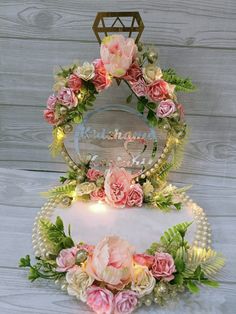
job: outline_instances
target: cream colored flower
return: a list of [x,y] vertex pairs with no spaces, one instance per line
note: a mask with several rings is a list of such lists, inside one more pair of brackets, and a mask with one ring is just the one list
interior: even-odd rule
[[151,293],[155,286],[156,282],[156,281],[152,274],[146,266],[135,265],[133,273],[132,283],[131,286],[131,290],[132,290],[137,293],[139,297],[142,297]]
[[168,86],[167,90],[168,88],[168,93],[170,97],[171,98],[173,98],[171,99],[175,98],[174,92],[175,90],[176,85],[168,83]]
[[95,69],[93,64],[86,62],[84,62],[82,66],[80,66],[75,70],[75,74],[79,76],[82,79],[86,81],[91,80],[95,75]]
[[154,188],[149,180],[145,180],[147,181],[143,184],[143,192],[145,197],[148,197],[153,193],[154,189]]
[[66,280],[68,284],[67,290],[69,295],[74,296],[83,302],[86,302],[86,292],[87,288],[91,286],[95,280],[91,277],[84,271],[79,267],[68,271],[66,275]]
[[144,78],[147,83],[151,83],[157,80],[161,79],[162,75],[162,73],[161,69],[154,64],[148,64],[142,69]]
[[62,88],[66,86],[67,80],[62,76],[55,76],[55,82],[53,86],[53,90],[56,92],[57,92],[62,89]]
[[81,183],[76,186],[76,190],[75,190],[77,195],[79,196],[83,196],[84,195],[89,194],[97,189],[97,187],[95,183],[93,182],[85,182]]

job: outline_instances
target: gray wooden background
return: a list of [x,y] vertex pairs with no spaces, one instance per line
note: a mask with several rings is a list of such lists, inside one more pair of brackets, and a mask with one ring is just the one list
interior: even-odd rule
[[[201,206],[205,208],[212,226],[214,237],[214,247],[224,253],[227,259],[227,263],[220,276],[221,286],[218,290],[204,290],[199,300],[195,296],[185,309],[185,313],[233,313],[236,306],[236,139],[236,0],[167,0],[134,1],[116,0],[0,0],[0,193],[0,233],[1,243],[0,266],[0,312],[4,314],[27,313],[45,314],[58,313],[78,313],[78,303],[53,287],[42,283],[30,284],[25,279],[25,271],[17,268],[17,259],[31,250],[30,236],[32,223],[38,209],[43,202],[38,193],[55,182],[65,167],[60,159],[52,161],[47,148],[50,141],[50,127],[42,120],[42,111],[52,83],[52,69],[57,64],[65,65],[75,59],[92,59],[98,56],[98,47],[91,26],[97,11],[116,11],[139,10],[146,26],[142,40],[154,44],[160,49],[162,67],[174,66],[182,75],[190,75],[199,88],[195,94],[180,96],[181,101],[185,104],[187,120],[191,126],[191,135],[186,150],[184,163],[181,169],[171,175],[172,181],[181,184],[193,184],[193,188],[189,193]],[[117,101],[124,96],[117,93],[113,98]]]

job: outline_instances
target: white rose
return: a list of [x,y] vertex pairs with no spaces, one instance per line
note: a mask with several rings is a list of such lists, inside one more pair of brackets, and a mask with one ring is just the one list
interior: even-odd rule
[[132,282],[131,286],[131,290],[132,290],[137,293],[139,297],[142,297],[151,293],[155,287],[156,281],[152,274],[149,270],[148,267],[144,266],[136,265],[134,268]]
[[160,68],[153,64],[149,64],[142,68],[144,78],[147,83],[151,83],[157,80],[161,79],[162,75],[162,72]]
[[75,74],[79,76],[82,79],[86,81],[91,80],[95,75],[95,69],[93,64],[86,62],[84,62],[82,66],[80,66],[76,69]]
[[83,302],[86,302],[86,292],[87,288],[91,286],[93,283],[94,279],[88,275],[85,271],[78,267],[78,268],[68,271],[66,275],[66,280],[68,284],[67,290],[69,295],[74,296]]

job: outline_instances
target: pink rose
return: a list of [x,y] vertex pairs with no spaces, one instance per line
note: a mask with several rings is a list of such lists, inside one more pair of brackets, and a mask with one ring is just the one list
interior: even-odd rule
[[142,266],[145,266],[149,268],[153,265],[154,260],[154,256],[146,254],[135,254],[133,257],[134,262]]
[[176,272],[174,261],[171,255],[167,253],[156,253],[154,258],[154,262],[152,266],[151,271],[154,277],[159,280],[162,279],[167,280],[165,281],[170,281],[174,279],[174,277],[173,273]]
[[93,63],[95,70],[95,75],[93,79],[93,84],[94,84],[97,91],[99,92],[109,87],[110,86],[112,81],[108,73],[105,68],[103,63],[101,59],[96,59]]
[[92,168],[88,170],[86,175],[90,182],[91,181],[95,181],[99,178],[103,176],[103,173],[100,171]]
[[131,65],[136,55],[137,48],[133,39],[131,38],[126,39],[123,35],[112,35],[104,38],[102,42],[100,50],[101,58],[108,73],[115,77],[120,77],[124,76]]
[[150,99],[156,102],[159,101],[160,101],[168,97],[168,83],[163,80],[159,79],[161,80],[157,80],[152,83],[148,85],[147,86],[147,93]]
[[47,104],[47,109],[55,110],[53,109],[55,108],[57,101],[57,97],[55,95],[51,95],[48,97]]
[[140,77],[142,77],[142,71],[138,63],[136,62],[134,62],[127,71],[124,77],[122,77],[126,80],[131,82],[132,83],[137,82]]
[[137,81],[130,83],[131,87],[134,92],[138,97],[143,96],[145,96],[147,92],[147,87],[145,82],[143,78],[139,78]]
[[93,285],[87,289],[87,304],[95,313],[100,314],[111,314],[113,311],[113,297],[114,299],[112,292],[104,288],[99,287]]
[[131,185],[129,191],[127,201],[127,206],[132,207],[132,206],[136,206],[141,207],[143,202],[143,192],[142,188],[140,184],[133,184],[135,185]]
[[128,173],[124,168],[112,167],[107,172],[105,179],[104,185],[106,197],[106,201],[113,206],[118,208],[120,207],[121,208],[125,206],[127,201],[130,185],[131,180],[132,180],[131,174]]
[[74,267],[76,262],[76,255],[78,251],[79,250],[75,247],[67,249],[65,249],[61,250],[58,257],[56,259],[57,266],[58,266],[56,270],[58,272],[65,272]]
[[88,274],[96,280],[105,282],[109,287],[120,290],[131,281],[131,277],[132,269],[134,248],[126,241],[116,236],[105,237],[100,243],[98,243],[94,250],[93,255],[88,258],[87,263],[86,270]]
[[80,78],[76,75],[75,74],[71,74],[68,80],[68,86],[73,92],[77,92],[81,89],[82,85],[82,81],[81,78]]
[[104,188],[99,188],[101,189],[98,189],[94,191],[90,194],[90,199],[93,201],[104,201],[105,199],[105,192]]
[[119,292],[115,297],[114,306],[114,313],[117,314],[129,314],[133,312],[136,307],[138,302],[137,295],[135,292],[128,290],[127,290]]
[[72,89],[64,87],[64,88],[61,89],[58,95],[58,100],[64,105],[69,107],[70,108],[76,107],[78,103],[78,100],[74,93]]
[[54,111],[50,109],[46,109],[45,111],[44,109],[44,119],[50,124],[55,125],[58,121],[58,120],[55,115],[55,112]]
[[159,106],[157,108],[156,115],[161,118],[163,118],[171,116],[176,110],[176,108],[175,104],[172,100],[168,99],[160,102]]

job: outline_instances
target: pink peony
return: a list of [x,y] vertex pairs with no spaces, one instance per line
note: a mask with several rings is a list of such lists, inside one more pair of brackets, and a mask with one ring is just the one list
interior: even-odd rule
[[156,113],[158,117],[163,118],[171,116],[176,110],[176,108],[175,104],[172,100],[168,99],[160,102],[159,107],[158,105]]
[[93,64],[95,68],[95,75],[93,79],[93,84],[94,84],[97,91],[99,92],[109,87],[110,86],[112,81],[111,78],[105,68],[103,63],[101,59],[96,59],[93,63]]
[[136,62],[134,62],[130,67],[126,73],[123,77],[125,80],[132,82],[131,83],[137,82],[140,77],[142,77],[142,71],[138,63]]
[[114,313],[117,314],[129,314],[133,312],[137,305],[138,301],[137,295],[135,292],[128,290],[127,290],[119,292],[115,297],[114,306]]
[[67,249],[65,249],[61,250],[58,257],[56,259],[57,266],[58,266],[56,270],[58,272],[65,272],[74,267],[75,267],[76,259],[76,254],[78,251],[79,250],[75,247]]
[[88,170],[86,175],[90,182],[91,181],[95,181],[99,178],[103,176],[103,173],[100,171],[92,168]]
[[134,92],[138,97],[143,96],[145,96],[147,92],[147,87],[145,82],[143,78],[139,78],[136,82],[133,82],[130,84],[132,89]]
[[109,287],[120,290],[131,281],[131,277],[132,269],[134,248],[126,241],[116,236],[105,237],[100,243],[98,243],[94,250],[93,255],[88,258],[87,263],[86,270],[88,274],[96,280],[105,282]]
[[50,124],[55,125],[58,121],[58,120],[55,115],[55,112],[54,111],[50,109],[46,109],[45,111],[44,109],[44,119]]
[[76,107],[78,103],[78,100],[74,93],[72,89],[64,87],[64,88],[61,89],[58,95],[58,100],[64,105],[70,108]]
[[130,185],[130,183],[132,179],[131,174],[127,172],[124,168],[113,167],[108,170],[106,175],[105,178],[104,186],[106,195],[106,201],[113,206],[118,208],[120,207],[121,208],[125,206],[127,201]]
[[105,199],[105,192],[104,188],[99,188],[101,189],[98,189],[94,191],[90,194],[90,199],[93,201],[104,201]]
[[130,67],[133,61],[136,56],[137,48],[133,39],[131,38],[126,39],[123,35],[112,35],[104,38],[102,42],[100,52],[101,58],[108,73],[115,77],[121,77],[125,75],[127,71]]
[[55,110],[53,109],[55,108],[57,101],[57,97],[55,95],[51,95],[48,97],[47,104],[47,109]]
[[154,262],[152,266],[151,271],[154,277],[159,280],[162,279],[167,280],[165,281],[170,281],[174,279],[174,277],[173,273],[176,272],[174,261],[171,255],[167,253],[156,253],[154,258]]
[[99,287],[93,285],[87,289],[87,304],[95,313],[100,314],[111,314],[113,311],[113,297],[114,299],[112,292],[104,288]]
[[140,184],[133,184],[135,185],[131,185],[129,191],[127,201],[127,206],[132,207],[132,206],[136,206],[141,207],[143,202],[143,192],[142,188]]
[[150,255],[143,253],[145,254],[135,254],[133,257],[134,262],[142,266],[145,266],[149,268],[153,265],[154,260],[154,256]]
[[81,78],[80,78],[76,75],[75,74],[71,74],[68,80],[68,86],[73,92],[77,92],[81,89],[82,85],[82,81]]
[[154,102],[160,101],[167,98],[168,96],[168,87],[169,89],[168,83],[163,80],[159,79],[161,80],[157,80],[152,83],[148,85],[147,86],[147,94],[151,100],[156,101]]

